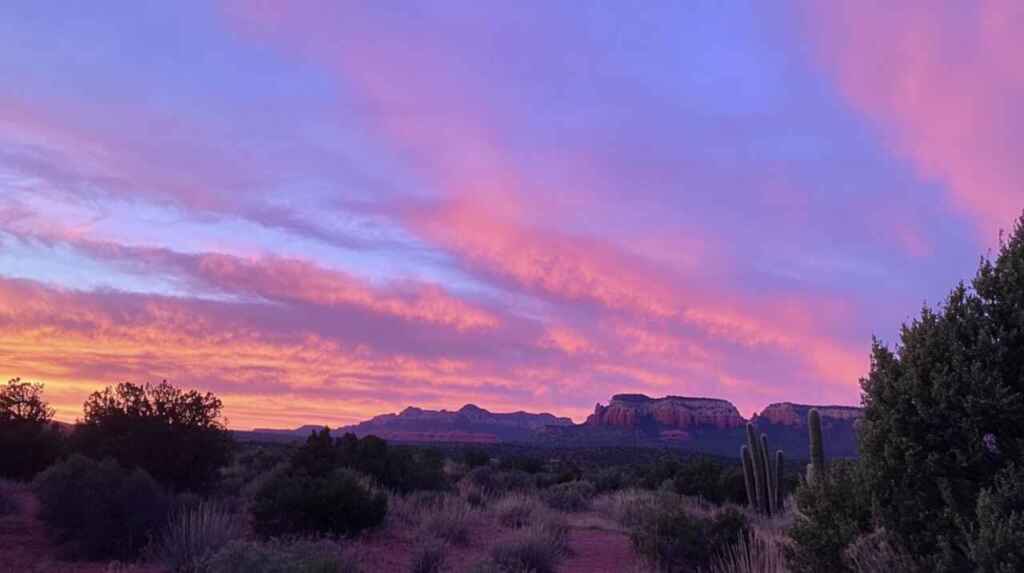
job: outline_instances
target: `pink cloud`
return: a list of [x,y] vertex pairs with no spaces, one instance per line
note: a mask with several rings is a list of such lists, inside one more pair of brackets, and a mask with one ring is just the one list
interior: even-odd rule
[[[977,221],[980,236],[988,243],[997,228],[1007,229],[1024,205],[1024,168],[1018,158],[1024,121],[1018,105],[1024,95],[1024,72],[1019,60],[1019,31],[1024,22],[1024,4],[1011,0],[987,0],[982,2],[942,6],[926,1],[892,3],[865,1],[808,4],[806,30],[816,46],[819,64],[837,81],[840,91],[886,135],[896,151],[914,162],[922,177],[947,185],[951,204]],[[912,236],[908,245],[913,251],[921,248]]]

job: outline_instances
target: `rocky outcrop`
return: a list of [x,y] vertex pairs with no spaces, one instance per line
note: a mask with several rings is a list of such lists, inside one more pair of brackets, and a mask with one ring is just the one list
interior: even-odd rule
[[746,422],[734,405],[725,400],[717,399],[670,396],[662,398],[652,398],[639,394],[619,394],[612,397],[607,406],[596,404],[594,412],[584,424],[591,426],[604,426],[629,430],[639,430],[661,432],[671,430],[685,431],[700,428],[728,429],[742,427]]
[[572,420],[564,417],[557,417],[547,413],[534,414],[520,411],[511,413],[494,413],[469,403],[456,411],[440,410],[426,410],[410,406],[399,413],[381,415],[356,425],[339,428],[337,432],[352,432],[358,435],[372,434],[401,441],[450,441],[483,442],[529,440],[538,431],[548,426],[572,426]]
[[760,414],[755,415],[753,420],[771,424],[775,424],[799,427],[806,427],[808,414],[811,409],[817,409],[824,423],[830,421],[844,421],[855,422],[863,417],[863,409],[858,407],[838,406],[813,406],[785,402],[768,405]]

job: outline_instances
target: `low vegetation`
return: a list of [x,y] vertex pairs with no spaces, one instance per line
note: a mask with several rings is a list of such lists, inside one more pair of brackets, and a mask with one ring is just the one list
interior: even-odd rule
[[165,523],[171,506],[171,499],[154,479],[142,469],[126,469],[113,460],[99,462],[76,454],[65,461],[52,466],[36,477],[33,489],[40,502],[40,518],[53,529],[68,555],[102,559],[113,558],[133,558],[157,533]]

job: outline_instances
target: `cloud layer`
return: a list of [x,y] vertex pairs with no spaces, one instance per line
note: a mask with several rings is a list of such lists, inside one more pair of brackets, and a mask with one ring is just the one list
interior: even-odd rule
[[355,5],[231,2],[142,7],[127,2],[117,10],[36,6],[0,7],[0,120],[0,375],[41,380],[62,419],[74,420],[87,393],[115,382],[166,380],[219,392],[236,428],[348,422],[409,406],[548,410],[581,419],[595,402],[622,391],[727,397],[747,414],[773,401],[856,403],[872,334],[892,339],[900,321],[971,271],[977,256],[1024,205],[1021,171],[1012,156],[1023,115],[1016,105],[1024,77],[1012,63],[1012,32],[1021,12],[1011,3],[888,12],[866,4],[790,6],[769,12],[712,6],[653,6],[640,10],[572,3]]

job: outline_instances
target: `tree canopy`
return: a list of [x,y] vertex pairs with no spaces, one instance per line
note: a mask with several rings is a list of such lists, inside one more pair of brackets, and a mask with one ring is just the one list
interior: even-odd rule
[[101,459],[109,456],[127,467],[142,467],[158,480],[179,489],[199,490],[209,486],[216,477],[218,469],[228,462],[233,442],[222,418],[222,401],[213,394],[176,388],[165,381],[157,385],[123,383],[92,394],[84,404],[84,418],[76,433],[76,444],[83,453]]

